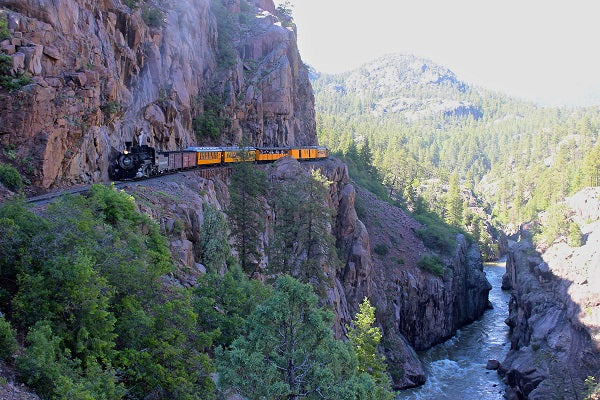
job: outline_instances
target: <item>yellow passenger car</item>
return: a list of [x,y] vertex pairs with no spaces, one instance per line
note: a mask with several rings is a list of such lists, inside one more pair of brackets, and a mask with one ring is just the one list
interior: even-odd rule
[[256,148],[256,161],[262,162],[265,161],[275,161],[279,159],[288,155],[290,149],[286,148],[273,148],[275,147],[269,148],[264,147],[262,148]]
[[197,165],[211,165],[220,164],[222,160],[222,153],[221,148],[217,147],[189,147],[187,150],[195,151],[197,158]]
[[254,162],[256,159],[256,149],[252,147],[241,148],[237,147],[222,147],[223,157],[223,163],[248,162]]
[[317,153],[317,158],[327,158],[329,154],[328,155],[328,150],[326,147],[322,146],[318,146],[316,147]]

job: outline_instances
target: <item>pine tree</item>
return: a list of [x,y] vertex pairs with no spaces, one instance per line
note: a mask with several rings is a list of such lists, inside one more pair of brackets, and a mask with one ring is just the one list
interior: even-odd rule
[[459,190],[458,177],[456,174],[452,174],[450,178],[449,187],[448,193],[446,198],[445,213],[445,217],[447,222],[451,225],[456,227],[460,226],[462,222],[463,208],[464,207],[462,198],[461,198]]
[[370,146],[368,138],[365,138],[363,145],[360,150],[358,157],[360,163],[359,167],[364,168],[366,171],[371,172],[374,170],[373,163],[373,155]]
[[590,186],[600,186],[600,142],[591,150],[585,158],[584,163],[584,167],[586,172],[589,177],[589,182]]
[[354,327],[347,326],[348,332],[348,337],[354,347],[358,360],[358,371],[362,373],[366,373],[371,376],[378,386],[378,394],[377,399],[393,399],[394,396],[391,390],[391,384],[388,376],[386,372],[386,365],[384,356],[378,354],[377,349],[382,337],[381,330],[375,325],[375,308],[370,303],[366,296],[364,300],[359,306],[359,311],[356,315],[353,321]]
[[320,293],[326,281],[320,263],[325,258],[335,269],[339,263],[335,247],[335,240],[331,233],[331,211],[327,203],[327,194],[330,183],[319,170],[312,170],[310,176],[306,177],[302,183],[298,227],[299,225],[298,243],[306,255],[302,268],[301,280],[305,282],[313,282]]
[[260,236],[264,230],[263,216],[265,215],[265,209],[261,197],[265,193],[266,183],[266,175],[252,164],[242,161],[234,165],[229,189],[230,197],[230,204],[227,210],[231,231],[231,235],[234,239],[234,247],[238,254],[242,269],[251,276],[255,274],[258,267]]
[[222,268],[226,260],[231,254],[231,250],[227,238],[227,233],[229,229],[226,219],[222,212],[218,210],[212,205],[208,205],[204,211],[203,222],[200,240],[200,245],[202,257],[202,261],[209,271],[213,272],[218,271]]
[[273,199],[272,207],[274,217],[272,225],[272,234],[269,240],[269,263],[268,268],[270,274],[282,272],[291,275],[295,275],[297,263],[299,256],[298,241],[300,213],[300,197],[298,194],[298,184],[296,179],[275,182],[271,187],[269,197]]
[[278,278],[274,294],[254,310],[247,320],[247,334],[236,339],[228,350],[216,352],[219,377],[219,385],[224,388],[232,388],[247,398],[256,399],[286,399],[290,400],[307,399],[375,399],[375,386],[368,376],[358,376],[356,356],[348,344],[335,340],[330,327],[333,322],[333,316],[331,312],[317,306],[318,299],[309,286],[286,275]]

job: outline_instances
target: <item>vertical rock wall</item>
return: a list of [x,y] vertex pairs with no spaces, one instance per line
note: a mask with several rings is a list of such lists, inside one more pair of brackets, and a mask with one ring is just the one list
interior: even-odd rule
[[[159,149],[175,149],[193,145],[238,143],[244,135],[259,145],[316,144],[313,96],[305,67],[300,58],[293,29],[282,27],[271,0],[257,1],[257,5],[239,1],[226,11],[233,21],[240,19],[240,2],[246,5],[245,30],[238,29],[229,44],[233,49],[232,64],[219,65],[218,26],[213,8],[222,0],[195,0],[141,1],[138,9],[131,9],[119,0],[90,1],[86,0],[2,0],[1,17],[7,19],[12,38],[0,42],[1,53],[11,57],[15,76],[25,74],[33,79],[31,83],[11,92],[0,88],[0,144],[16,149],[19,160],[27,160],[16,165],[36,186],[47,188],[54,185],[107,180],[107,167],[111,154],[122,149],[125,142],[136,138],[143,131],[148,142]],[[194,132],[194,119],[206,113],[205,100],[210,93],[226,105],[218,111],[218,118],[226,122],[217,138]],[[162,21],[147,24],[142,15],[145,8],[162,14]]]
[[506,379],[509,389],[506,396],[510,399],[547,399],[554,398],[583,399],[584,381],[589,375],[600,379],[600,283],[600,208],[588,207],[599,205],[600,191],[587,188],[567,201],[573,209],[573,218],[580,223],[583,234],[583,246],[570,247],[564,238],[558,240],[540,255],[532,244],[530,233],[523,231],[521,241],[511,245],[507,260],[507,269],[502,286],[512,290],[507,323],[510,327],[511,348],[499,371]]
[[[444,260],[446,272],[442,278],[416,268],[417,257],[428,250],[414,232],[421,226],[401,210],[377,199],[370,193],[360,190],[361,203],[368,204],[368,210],[362,221],[356,211],[357,191],[349,179],[346,165],[336,160],[331,159],[323,162],[313,163],[306,166],[319,168],[330,181],[329,204],[335,214],[333,229],[343,266],[336,276],[334,285],[328,293],[329,302],[334,305],[337,317],[335,328],[338,338],[345,333],[345,325],[350,323],[363,299],[367,296],[377,309],[377,320],[384,333],[384,347],[387,361],[395,390],[425,383],[425,373],[414,349],[423,350],[443,341],[455,334],[456,330],[480,317],[488,307],[488,293],[491,288],[485,277],[480,251],[476,244],[467,242],[463,235],[458,235],[456,251]],[[382,244],[381,237],[401,237],[389,244],[390,252],[387,259],[375,254],[373,250],[377,244]],[[401,264],[394,260],[396,255],[405,257]]]

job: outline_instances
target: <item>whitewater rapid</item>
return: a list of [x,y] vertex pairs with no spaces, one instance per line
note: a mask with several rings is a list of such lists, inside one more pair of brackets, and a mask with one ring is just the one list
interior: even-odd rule
[[399,392],[395,400],[427,400],[431,399],[442,400],[501,400],[506,387],[495,372],[485,369],[488,359],[494,359],[502,361],[509,349],[508,332],[509,328],[504,322],[508,315],[508,302],[510,298],[510,293],[501,290],[502,275],[505,271],[505,261],[484,264],[484,270],[492,288],[488,297],[494,308],[486,311],[481,319],[459,330],[455,336],[447,341],[419,354],[427,373],[427,383],[419,388]]

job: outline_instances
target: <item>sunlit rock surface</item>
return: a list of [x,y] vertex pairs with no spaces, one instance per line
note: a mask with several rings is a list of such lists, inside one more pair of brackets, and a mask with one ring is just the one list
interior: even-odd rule
[[[14,74],[29,73],[33,81],[16,92],[0,91],[0,133],[3,145],[16,147],[18,156],[29,164],[27,175],[34,184],[43,188],[64,184],[106,181],[110,154],[122,150],[125,141],[136,140],[143,130],[147,142],[159,149],[178,149],[193,145],[238,143],[244,135],[256,145],[316,144],[313,96],[306,69],[299,56],[294,30],[280,26],[272,0],[256,0],[257,6],[248,5],[244,29],[239,28],[230,45],[233,52],[229,64],[219,63],[217,20],[209,0],[172,0],[148,4],[163,14],[163,20],[159,27],[149,27],[142,17],[141,9],[132,10],[120,1],[48,0],[6,0],[1,3],[3,16],[7,17],[11,38],[0,43],[3,52],[12,56]],[[224,122],[221,136],[217,138],[195,137],[192,120],[206,112],[206,96],[216,96],[223,105],[218,114]],[[229,11],[234,21],[241,13],[238,0]]]

